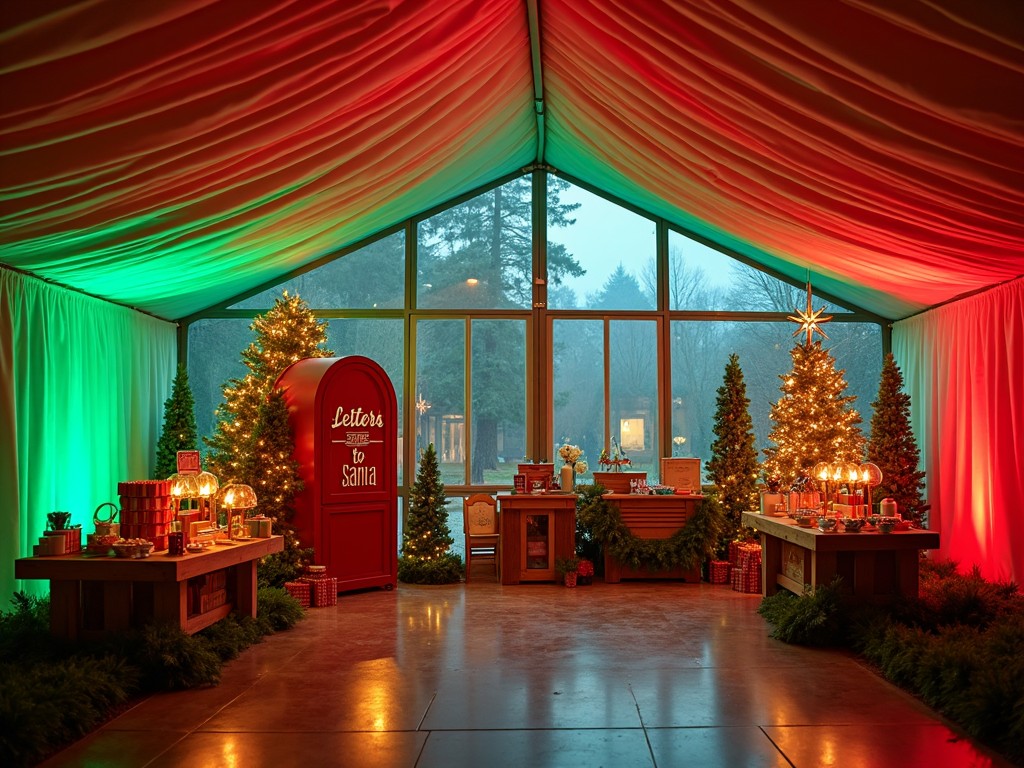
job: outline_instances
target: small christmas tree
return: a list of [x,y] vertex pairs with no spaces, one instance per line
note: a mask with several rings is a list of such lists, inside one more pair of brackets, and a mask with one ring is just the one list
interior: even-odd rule
[[422,453],[416,480],[410,490],[405,531],[403,538],[402,556],[399,562],[399,579],[408,583],[453,583],[460,580],[462,572],[462,560],[458,555],[448,552],[454,542],[448,524],[447,498],[441,478],[435,450],[431,442]]
[[184,366],[179,366],[173,382],[171,395],[165,403],[163,430],[157,444],[156,462],[154,476],[159,479],[167,478],[177,471],[177,451],[196,450],[198,442],[197,429],[194,412],[194,399],[189,385],[187,371]]
[[741,529],[741,513],[758,507],[756,485],[758,468],[753,427],[743,374],[737,354],[731,354],[725,369],[723,384],[717,391],[717,405],[713,430],[716,437],[711,446],[711,458],[707,465],[709,477],[719,490],[719,497],[727,522],[726,537],[734,539]]
[[317,320],[306,304],[297,296],[291,296],[285,291],[268,312],[254,319],[251,327],[257,337],[241,355],[250,372],[241,379],[230,379],[224,388],[225,402],[217,407],[215,434],[204,440],[210,449],[207,459],[208,467],[222,482],[252,479],[243,477],[243,461],[250,451],[259,410],[280,373],[289,365],[301,359],[312,357],[330,357],[333,353],[321,346],[326,342],[327,324]]
[[796,345],[792,350],[793,370],[782,376],[782,396],[771,408],[770,416],[774,426],[768,437],[775,444],[764,450],[766,457],[763,470],[766,477],[777,476],[790,485],[805,470],[809,471],[817,462],[861,462],[865,441],[860,428],[861,418],[852,405],[856,398],[842,394],[848,385],[844,378],[845,370],[835,370],[835,360],[819,341]]
[[873,500],[889,497],[893,498],[902,517],[921,527],[925,524],[922,494],[925,472],[918,471],[920,455],[910,422],[910,396],[902,391],[903,378],[891,352],[884,359],[877,398],[873,405],[874,410],[871,422],[871,433],[867,451],[868,461],[877,465],[882,472],[882,481],[873,491]]

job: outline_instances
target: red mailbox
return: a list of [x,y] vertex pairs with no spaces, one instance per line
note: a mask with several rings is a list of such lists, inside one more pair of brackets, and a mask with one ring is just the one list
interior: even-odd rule
[[327,566],[327,574],[336,578],[339,591],[381,586],[391,590],[397,582],[397,402],[393,387],[385,371],[374,361],[358,355],[339,358],[307,358],[290,365],[278,378],[276,386],[283,391],[288,407],[295,440],[295,454],[306,489],[296,498],[295,523],[301,545],[314,547],[317,563]]

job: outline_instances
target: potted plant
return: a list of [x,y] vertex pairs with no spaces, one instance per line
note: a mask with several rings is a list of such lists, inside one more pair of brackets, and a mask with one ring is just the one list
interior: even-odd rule
[[575,556],[567,558],[557,558],[555,566],[558,573],[562,578],[566,587],[576,587],[577,583],[577,577],[580,561],[578,557]]
[[586,558],[580,558],[577,570],[577,583],[580,585],[591,585],[595,570],[593,562]]

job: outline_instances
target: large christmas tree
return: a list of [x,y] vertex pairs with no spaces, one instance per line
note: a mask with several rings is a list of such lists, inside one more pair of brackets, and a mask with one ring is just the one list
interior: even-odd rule
[[280,373],[293,362],[310,357],[329,357],[334,353],[322,347],[327,337],[327,324],[318,320],[299,296],[289,296],[287,290],[268,312],[254,319],[251,327],[257,337],[242,354],[243,362],[250,371],[241,379],[230,379],[223,389],[225,400],[216,410],[217,422],[214,435],[204,440],[210,449],[207,459],[208,468],[224,483],[234,480],[253,484],[253,478],[245,476],[247,464],[243,460],[253,451],[253,437],[260,409]]
[[194,399],[189,385],[187,371],[184,366],[179,366],[173,382],[171,395],[165,403],[163,429],[157,444],[157,451],[154,478],[165,479],[177,471],[177,451],[196,450],[198,446],[197,428],[194,411]]
[[864,438],[860,428],[861,416],[852,406],[857,397],[842,395],[847,387],[843,370],[836,370],[834,357],[821,346],[820,341],[795,346],[791,351],[793,370],[782,376],[782,397],[771,407],[770,417],[774,425],[768,437],[775,444],[765,449],[764,476],[777,476],[788,486],[803,472],[808,472],[818,462],[850,462],[859,464],[863,460]]
[[902,391],[903,383],[902,374],[891,353],[884,358],[877,401],[872,403],[874,410],[871,422],[871,433],[867,451],[868,459],[882,470],[882,481],[873,491],[874,502],[887,496],[897,501],[897,509],[904,519],[911,520],[918,526],[924,526],[922,495],[924,472],[918,470],[920,455],[910,422],[910,396]]
[[743,374],[738,355],[732,353],[726,366],[722,385],[717,391],[717,404],[713,430],[716,437],[711,446],[711,458],[706,466],[710,479],[719,490],[719,497],[732,535],[739,530],[741,513],[758,507],[756,487],[758,468],[753,427]]
[[422,453],[416,480],[410,490],[406,519],[406,529],[403,535],[402,557],[399,563],[399,579],[408,583],[452,583],[460,580],[462,572],[462,559],[448,550],[454,542],[448,524],[447,498],[441,478],[435,450],[431,442]]

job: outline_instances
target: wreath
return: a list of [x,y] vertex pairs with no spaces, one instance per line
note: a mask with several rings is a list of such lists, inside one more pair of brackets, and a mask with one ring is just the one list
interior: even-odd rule
[[602,496],[607,490],[599,484],[582,487],[577,503],[577,517],[581,525],[588,530],[593,541],[601,544],[605,552],[612,555],[617,561],[634,569],[669,570],[677,567],[693,569],[714,555],[720,538],[726,527],[726,520],[716,497],[705,497],[698,505],[694,515],[669,539],[643,539],[634,535],[625,524],[617,506],[610,503]]

